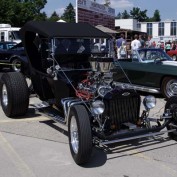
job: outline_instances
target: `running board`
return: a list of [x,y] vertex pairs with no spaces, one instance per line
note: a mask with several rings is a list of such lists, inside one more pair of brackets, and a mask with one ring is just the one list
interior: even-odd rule
[[168,133],[176,131],[176,129],[173,129],[171,130],[158,132],[154,133],[150,133],[142,135],[132,137],[119,139],[108,141],[102,141],[98,144],[103,145],[104,145],[116,143],[126,141],[137,139],[142,138],[154,136],[160,135],[166,133]]
[[46,107],[42,107],[38,108],[40,107],[35,108],[36,112],[38,112],[44,116],[45,116],[51,119],[56,122],[58,122],[62,124],[66,124],[65,118],[61,116],[61,113],[57,110],[50,106]]

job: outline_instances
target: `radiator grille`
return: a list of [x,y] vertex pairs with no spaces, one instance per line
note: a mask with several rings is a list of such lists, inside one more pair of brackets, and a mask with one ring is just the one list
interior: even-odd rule
[[129,96],[123,96],[122,92],[115,95],[115,94],[112,95],[112,99],[106,99],[104,100],[105,104],[105,111],[104,115],[110,116],[111,124],[118,128],[120,128],[121,124],[127,122],[136,123],[138,118],[139,118],[140,104],[140,97],[138,94],[134,93],[130,93]]

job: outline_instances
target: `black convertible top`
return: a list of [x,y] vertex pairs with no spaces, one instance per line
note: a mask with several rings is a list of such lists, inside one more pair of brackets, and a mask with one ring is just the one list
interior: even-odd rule
[[80,38],[78,37],[98,38],[109,38],[111,37],[107,34],[98,29],[91,25],[87,23],[63,23],[59,22],[43,21],[29,21],[31,22],[27,22],[21,29],[22,39],[24,38],[27,32],[32,32],[37,33],[45,37],[68,37],[70,38],[75,37]]

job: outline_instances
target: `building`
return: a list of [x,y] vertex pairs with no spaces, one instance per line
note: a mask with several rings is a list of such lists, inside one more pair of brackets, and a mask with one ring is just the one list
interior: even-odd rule
[[147,38],[147,33],[140,30],[142,29],[139,28],[139,24],[137,20],[135,19],[116,19],[115,22],[115,27],[116,31],[120,32],[119,33],[118,38],[121,33],[123,33],[124,34],[126,39],[128,40],[126,41],[132,41],[134,39],[134,35],[137,34],[139,35],[140,34],[146,37],[144,38]]
[[117,28],[131,30],[135,30],[136,31],[140,29],[136,27],[138,27],[138,21],[135,19],[116,19],[115,22],[115,27]]
[[137,20],[133,19],[116,19],[115,22],[115,27],[117,28],[131,30],[144,32],[148,35],[152,36],[152,37],[155,41],[159,40],[164,42],[170,40],[170,41],[177,40],[177,21],[171,20],[162,21],[158,22],[138,22]]
[[152,36],[153,39],[161,40],[162,41],[166,41],[171,40],[169,41],[177,40],[177,21],[165,20],[167,21],[153,22],[142,22],[137,24],[139,29],[144,32],[147,32],[147,34]]
[[102,25],[109,28],[113,30],[115,29],[115,9],[112,8],[96,2],[92,0],[76,0],[76,22],[86,22],[94,26],[101,25]]

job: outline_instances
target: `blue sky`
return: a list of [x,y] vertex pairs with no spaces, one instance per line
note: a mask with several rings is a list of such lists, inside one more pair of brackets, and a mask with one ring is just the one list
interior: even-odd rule
[[[118,12],[122,12],[125,10],[129,11],[128,12],[134,7],[138,7],[142,10],[148,9],[147,14],[148,17],[152,17],[155,10],[157,9],[160,11],[161,19],[162,20],[166,20],[168,19],[173,20],[177,20],[177,0],[111,0],[111,7],[115,8],[117,16]],[[72,3],[75,8],[76,0],[47,0],[48,3],[46,4],[44,9],[42,10],[46,12],[48,16],[52,14],[55,10],[59,15],[61,15],[66,7],[70,3]],[[104,3],[104,0],[96,0],[96,2],[100,3]]]

